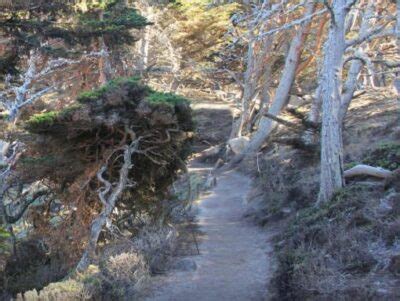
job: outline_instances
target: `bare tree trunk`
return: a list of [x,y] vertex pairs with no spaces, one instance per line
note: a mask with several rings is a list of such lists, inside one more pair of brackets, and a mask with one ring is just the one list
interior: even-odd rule
[[95,254],[97,244],[101,231],[105,225],[111,226],[110,217],[115,207],[116,203],[128,184],[129,179],[128,178],[129,171],[132,167],[131,160],[133,154],[137,149],[139,140],[135,140],[130,145],[126,145],[124,149],[124,162],[119,172],[119,181],[115,187],[109,182],[102,177],[107,168],[108,161],[105,163],[97,174],[98,180],[104,184],[104,188],[99,193],[99,197],[103,205],[103,208],[99,216],[95,218],[92,223],[88,245],[77,266],[77,270],[81,272],[85,270],[89,265]]
[[[313,98],[309,114],[308,115],[308,119],[311,123],[315,124],[319,124],[321,112],[322,106],[321,94],[321,90],[322,89],[318,88]],[[306,131],[303,136],[302,138],[305,143],[309,145],[316,143],[317,138],[315,133],[311,131]]]
[[241,109],[241,114],[239,119],[237,129],[236,127],[237,132],[233,133],[234,137],[241,137],[244,126],[248,121],[250,113],[250,103],[255,93],[256,84],[254,81],[253,76],[255,64],[255,60],[254,37],[252,34],[251,36],[253,39],[250,39],[248,47],[247,56],[247,63],[246,70],[244,74],[244,83],[242,100]]
[[[103,37],[98,38],[99,47],[101,52],[101,56],[99,60],[99,73],[100,71],[99,80],[100,84],[104,85],[105,84],[111,79],[112,73],[112,69],[110,59],[110,54],[106,45]],[[101,11],[99,16],[100,20],[104,19],[103,11]]]
[[242,101],[241,114],[238,127],[236,133],[234,133],[234,137],[241,137],[245,128],[249,129],[249,125],[251,122],[252,103],[255,98],[257,94],[257,88],[263,69],[263,61],[268,53],[271,49],[272,45],[272,37],[268,36],[262,40],[258,53],[256,53],[256,38],[251,32],[250,39],[248,48],[247,59],[247,66],[246,71],[244,75],[244,83]]
[[[344,92],[342,96],[340,114],[340,120],[342,124],[354,95],[357,88],[357,86],[359,75],[363,67],[363,61],[359,59],[354,59],[351,63],[348,74],[347,79],[344,85]],[[376,6],[373,0],[369,0],[368,5],[363,16],[359,32],[359,36],[365,35],[371,26],[374,15],[376,12]],[[362,46],[360,46],[360,53],[362,50]]]
[[[149,66],[149,51],[151,34],[150,34],[152,29],[146,26],[146,27],[142,29],[142,36],[139,42],[138,43],[138,51],[139,55],[138,60],[138,64],[137,66],[141,76],[143,76],[146,72],[146,71]],[[150,21],[152,21],[153,17],[153,10],[151,6],[144,6],[144,4],[142,10],[141,8],[141,13],[143,13],[146,18]]]
[[[279,114],[288,100],[290,90],[294,80],[302,51],[302,47],[306,37],[308,26],[313,18],[311,18],[299,26],[301,26],[297,31],[291,43],[288,55],[287,56],[284,69],[282,73],[278,88],[275,94],[275,98],[268,112],[269,113],[275,116]],[[247,153],[251,153],[255,152],[260,148],[276,125],[276,122],[271,119],[263,116],[260,121],[258,129],[252,138],[249,145],[245,151]],[[306,11],[305,16],[311,15],[313,13],[315,6],[314,1],[309,1],[306,6]]]
[[341,119],[340,121],[342,69],[344,52],[345,52],[345,22],[348,11],[346,0],[334,0],[331,7],[332,18],[328,38],[325,45],[325,55],[323,65],[323,73],[320,85],[322,100],[322,109],[323,113],[322,121],[321,144],[321,171],[320,182],[319,203],[329,201],[336,190],[344,187],[343,166],[343,148]]

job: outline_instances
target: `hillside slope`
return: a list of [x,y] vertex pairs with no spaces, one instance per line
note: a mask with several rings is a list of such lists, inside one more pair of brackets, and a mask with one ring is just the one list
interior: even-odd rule
[[[318,192],[319,172],[319,158],[318,151],[302,150],[292,146],[271,143],[279,137],[296,137],[297,134],[281,126],[275,133],[264,150],[256,160],[249,160],[242,165],[243,169],[256,171],[257,183],[251,193],[251,208],[247,215],[267,228],[278,223],[282,233],[276,237],[276,252],[279,258],[279,266],[271,285],[277,300],[381,300],[397,300],[400,296],[399,285],[400,227],[400,190],[399,186],[400,142],[399,103],[395,96],[388,91],[382,90],[371,91],[353,101],[344,129],[345,161],[346,168],[362,163],[395,171],[395,176],[387,181],[368,177],[348,178],[346,187],[337,193],[331,201],[320,207],[315,207]],[[282,116],[288,119],[290,114]]]

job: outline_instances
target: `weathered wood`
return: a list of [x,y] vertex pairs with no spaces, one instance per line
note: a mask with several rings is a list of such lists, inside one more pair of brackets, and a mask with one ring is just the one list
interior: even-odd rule
[[[269,113],[275,116],[279,114],[287,102],[289,95],[296,73],[303,48],[302,46],[307,35],[307,28],[312,19],[310,18],[301,25],[291,43],[289,52],[286,58],[284,70],[283,70],[277,90],[275,94],[276,95],[268,112]],[[254,153],[262,146],[273,129],[276,125],[276,121],[266,117],[262,117],[259,123],[258,129],[253,136],[249,145],[245,153]],[[305,16],[310,16],[314,12],[315,6],[314,0],[306,3],[306,11]]]
[[302,132],[303,130],[302,126],[300,126],[297,124],[286,120],[276,116],[267,112],[262,115],[273,120],[276,122],[286,126],[296,131]]
[[344,174],[345,177],[348,178],[359,176],[370,176],[385,179],[389,177],[393,174],[392,172],[386,169],[379,167],[374,167],[367,165],[360,164],[350,169],[345,171]]
[[129,176],[128,178],[129,171],[132,167],[132,155],[138,149],[139,139],[133,141],[130,145],[126,145],[123,149],[123,156],[124,160],[119,172],[119,180],[116,186],[114,186],[108,181],[104,179],[103,175],[106,171],[108,167],[108,162],[105,163],[100,169],[97,174],[98,181],[104,184],[104,186],[99,193],[99,198],[103,206],[101,213],[96,217],[92,223],[89,240],[88,244],[77,266],[77,271],[81,272],[86,270],[95,254],[98,239],[102,230],[105,225],[111,226],[110,217],[116,205],[117,201],[129,183],[128,182]]
[[342,128],[340,118],[343,58],[345,50],[345,22],[348,11],[346,0],[334,0],[331,7],[332,18],[329,32],[325,47],[325,53],[319,88],[321,95],[323,116],[322,120],[321,143],[321,169],[320,182],[319,203],[328,201],[332,197],[336,190],[341,188],[345,185],[343,174],[343,153]]
[[[396,26],[396,39],[397,53],[400,57],[400,0],[397,0],[397,12],[396,17],[397,15]],[[398,72],[396,77],[394,81],[394,88],[397,93],[398,97],[400,94],[400,72]]]
[[[361,71],[365,63],[363,59],[354,59],[351,63],[348,73],[347,79],[344,86],[341,103],[340,115],[340,119],[342,123],[346,115],[351,102],[354,97],[354,94],[357,88],[358,78]],[[361,25],[359,31],[359,36],[364,36],[367,32],[373,25],[373,20],[376,20],[375,15],[377,13],[375,1],[369,0],[365,12],[362,17]],[[358,57],[362,57],[366,56],[363,50],[364,46],[362,45],[356,53]]]

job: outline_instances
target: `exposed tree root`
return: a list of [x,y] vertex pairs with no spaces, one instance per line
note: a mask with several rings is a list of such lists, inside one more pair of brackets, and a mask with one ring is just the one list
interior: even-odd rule
[[345,177],[348,178],[359,176],[370,176],[385,179],[389,177],[393,174],[392,172],[386,169],[378,167],[373,167],[368,165],[360,164],[350,169],[345,171],[344,174]]

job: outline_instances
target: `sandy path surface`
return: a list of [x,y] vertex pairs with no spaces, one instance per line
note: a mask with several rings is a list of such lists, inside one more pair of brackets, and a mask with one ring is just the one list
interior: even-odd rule
[[219,176],[215,187],[205,195],[201,196],[197,204],[199,209],[198,220],[198,225],[202,234],[199,240],[199,247],[200,255],[187,257],[184,259],[194,261],[197,267],[194,271],[179,271],[173,270],[162,276],[158,277],[154,286],[152,295],[143,300],[150,301],[220,301],[227,300],[231,301],[264,300],[267,293],[266,286],[271,269],[268,259],[268,254],[272,247],[268,244],[266,232],[243,219],[243,214],[245,210],[245,199],[250,187],[250,179],[235,171],[230,171]]

